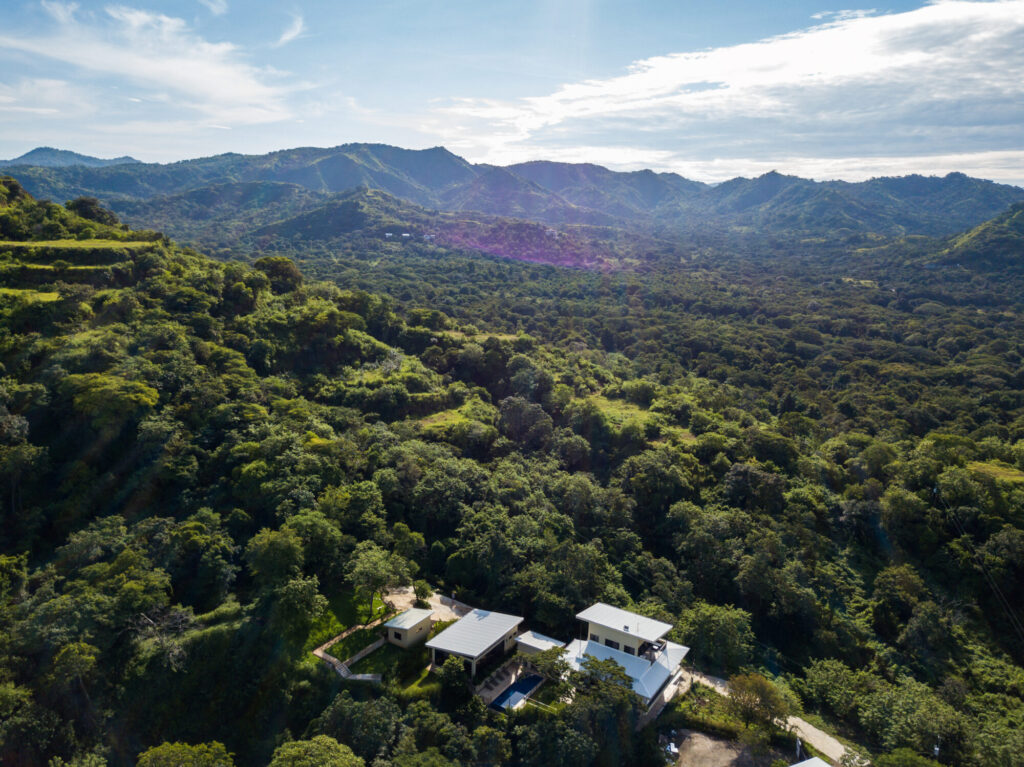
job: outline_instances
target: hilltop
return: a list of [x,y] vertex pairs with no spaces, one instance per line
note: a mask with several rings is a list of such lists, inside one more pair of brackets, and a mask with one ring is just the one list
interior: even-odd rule
[[0,160],[0,167],[12,166],[31,166],[53,168],[60,168],[72,166],[101,167],[130,164],[139,164],[139,160],[126,156],[110,159],[103,159],[81,154],[75,152],[47,147],[38,147],[18,157],[10,160]]

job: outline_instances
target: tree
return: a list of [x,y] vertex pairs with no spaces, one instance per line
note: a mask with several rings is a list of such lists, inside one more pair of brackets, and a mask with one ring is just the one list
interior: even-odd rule
[[788,716],[788,707],[785,698],[770,680],[756,673],[748,673],[731,676],[728,683],[728,707],[748,727],[752,724],[768,728]]
[[253,264],[255,268],[265,273],[269,279],[274,293],[284,293],[293,291],[303,283],[302,273],[291,259],[281,256],[266,256],[256,260]]
[[292,578],[273,592],[271,611],[271,626],[274,631],[292,642],[301,643],[307,635],[311,626],[327,608],[328,602],[318,591],[319,580],[314,576]]
[[234,767],[233,757],[221,743],[215,741],[194,745],[179,742],[171,743],[164,743],[146,750],[139,755],[136,767]]
[[387,590],[400,586],[407,585],[411,582],[411,573],[408,561],[396,554],[388,552],[372,541],[362,541],[356,547],[349,563],[348,580],[353,588],[367,599],[372,613],[373,601],[378,594],[383,602]]
[[449,655],[435,672],[441,684],[443,698],[449,707],[453,708],[462,703],[468,698],[468,686],[469,678],[465,668],[465,660],[457,655]]
[[363,759],[355,755],[349,747],[328,736],[319,735],[309,740],[292,741],[276,748],[268,767],[364,767],[365,763]]
[[747,611],[728,605],[716,605],[698,601],[682,612],[672,635],[674,639],[692,647],[693,659],[698,662],[707,663],[717,670],[735,670],[749,661],[753,649],[754,637],[751,627],[751,615]]
[[245,557],[250,572],[263,589],[272,588],[300,572],[304,557],[302,543],[296,532],[290,528],[286,527],[279,530],[264,528],[252,538],[246,546]]

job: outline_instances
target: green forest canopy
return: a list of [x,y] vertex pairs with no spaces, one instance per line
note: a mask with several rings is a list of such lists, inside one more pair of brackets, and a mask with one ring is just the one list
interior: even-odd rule
[[[1024,609],[1024,421],[1020,271],[908,267],[914,246],[898,243],[842,261],[838,249],[775,245],[754,254],[729,253],[722,243],[707,257],[670,269],[602,274],[520,264],[425,246],[381,270],[366,269],[356,248],[332,261],[308,252],[301,270],[281,254],[248,264],[214,261],[151,232],[130,232],[91,206],[37,202],[5,178],[0,187],[0,233],[6,241],[52,241],[38,249],[1,245],[0,515],[0,749],[5,763],[133,764],[140,753],[192,747],[197,763],[277,764],[329,752],[341,763],[645,764],[647,740],[632,733],[636,702],[595,670],[561,713],[503,718],[439,686],[347,687],[308,653],[321,621],[352,595],[347,580],[353,554],[370,542],[434,585],[479,605],[515,612],[543,633],[569,634],[578,610],[599,599],[670,621],[700,667],[721,673],[754,668],[783,681],[805,708],[875,754],[933,754],[949,764],[1021,764],[1024,726],[1024,639],[1016,622]],[[70,246],[85,240],[149,243],[145,248]]]

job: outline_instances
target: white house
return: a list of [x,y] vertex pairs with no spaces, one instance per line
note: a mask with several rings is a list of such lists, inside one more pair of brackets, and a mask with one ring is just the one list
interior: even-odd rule
[[477,663],[494,654],[507,652],[513,647],[519,624],[525,619],[519,617],[486,610],[474,609],[455,623],[428,641],[426,645],[431,651],[431,662],[435,664],[442,662],[445,656],[454,655],[462,658],[470,663],[471,675],[476,675]]
[[632,690],[649,704],[676,673],[689,648],[663,639],[664,635],[673,627],[669,624],[602,603],[598,603],[577,614],[577,618],[587,624],[587,639],[575,640],[568,645],[565,658],[572,668],[579,670],[587,656],[600,660],[613,660],[625,669],[632,682]]

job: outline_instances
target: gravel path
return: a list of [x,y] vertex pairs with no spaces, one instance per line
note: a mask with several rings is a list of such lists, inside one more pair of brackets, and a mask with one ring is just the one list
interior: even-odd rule
[[[787,722],[792,731],[808,744],[823,754],[835,763],[838,763],[846,751],[845,746],[835,738],[812,725],[799,717],[790,717]],[[708,675],[695,671],[686,671],[692,681],[696,681],[711,687],[724,696],[728,696],[728,686],[726,680]]]

